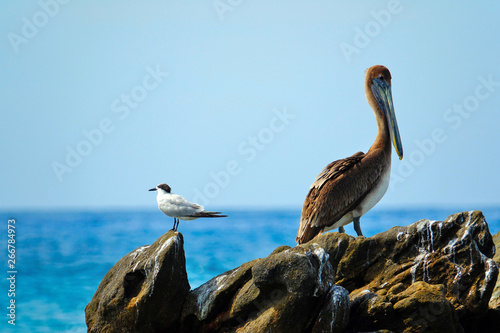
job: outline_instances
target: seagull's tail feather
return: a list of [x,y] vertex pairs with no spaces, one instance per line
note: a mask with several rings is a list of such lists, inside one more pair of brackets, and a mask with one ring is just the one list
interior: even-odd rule
[[223,217],[228,217],[228,215],[220,215],[223,213],[219,212],[204,211],[196,213],[195,213],[189,216],[192,217],[197,217],[199,218],[204,217],[208,218]]

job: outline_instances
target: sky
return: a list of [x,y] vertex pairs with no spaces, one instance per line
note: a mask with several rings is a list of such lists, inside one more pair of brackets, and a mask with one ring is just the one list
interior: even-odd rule
[[1,209],[144,208],[155,205],[154,193],[146,191],[164,181],[176,192],[211,209],[231,208],[290,208],[299,210],[313,180],[329,162],[369,149],[376,135],[376,122],[364,95],[364,70],[375,64],[387,65],[392,75],[392,93],[405,155],[401,162],[393,152],[390,188],[379,207],[409,207],[451,205],[471,209],[500,204],[500,187],[498,147],[500,140],[500,46],[498,42],[500,2],[445,1],[437,3],[414,1],[247,1],[243,0],[163,1],[91,1],[43,0],[4,3],[0,12],[0,91]]

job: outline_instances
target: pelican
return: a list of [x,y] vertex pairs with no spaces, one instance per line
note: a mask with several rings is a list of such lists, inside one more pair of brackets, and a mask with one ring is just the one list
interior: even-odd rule
[[303,205],[300,223],[296,239],[299,244],[305,243],[329,230],[339,228],[339,232],[344,232],[344,225],[354,222],[354,228],[358,236],[363,236],[360,226],[360,217],[370,210],[384,195],[389,185],[391,162],[391,140],[399,159],[403,159],[403,150],[393,104],[391,88],[391,74],[387,68],[377,64],[366,71],[365,82],[365,94],[368,102],[374,112],[378,128],[378,132],[374,142],[366,154],[362,152],[358,152],[350,157],[332,162],[319,174],[311,186]]

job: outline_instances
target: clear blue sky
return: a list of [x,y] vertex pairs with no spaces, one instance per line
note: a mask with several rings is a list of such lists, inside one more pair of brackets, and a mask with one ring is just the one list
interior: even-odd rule
[[376,124],[363,92],[364,71],[372,65],[383,64],[392,71],[394,102],[405,154],[402,162],[393,156],[392,183],[380,206],[464,205],[500,204],[499,150],[500,136],[500,42],[500,2],[450,1],[424,4],[418,1],[232,1],[222,0],[188,1],[40,1],[4,2],[0,13],[1,95],[0,145],[2,154],[0,209],[123,207],[151,207],[156,199],[148,189],[164,181],[175,191],[212,209],[223,207],[300,207],[314,178],[327,163],[370,148],[376,133]]

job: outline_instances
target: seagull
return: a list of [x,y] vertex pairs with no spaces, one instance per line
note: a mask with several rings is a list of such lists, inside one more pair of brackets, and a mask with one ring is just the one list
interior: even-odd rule
[[220,215],[222,212],[217,212],[205,211],[203,206],[190,202],[180,195],[171,193],[171,187],[163,182],[154,188],[148,190],[151,191],[157,191],[157,198],[158,208],[166,215],[174,218],[174,225],[172,230],[177,231],[179,223],[179,219],[186,220],[193,220],[199,218],[227,217],[227,215]]

